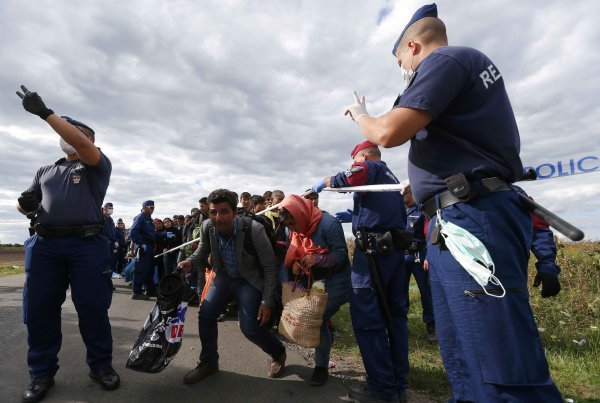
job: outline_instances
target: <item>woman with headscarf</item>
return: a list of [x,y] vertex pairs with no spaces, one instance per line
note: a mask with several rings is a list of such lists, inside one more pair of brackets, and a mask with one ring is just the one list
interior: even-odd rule
[[342,226],[337,219],[315,207],[311,201],[296,195],[287,195],[280,204],[280,215],[282,222],[291,232],[288,250],[284,262],[284,266],[292,271],[294,275],[310,275],[313,281],[325,280],[325,291],[329,294],[320,334],[320,344],[315,349],[315,369],[309,381],[311,385],[316,386],[324,384],[327,379],[331,347],[333,339],[328,324],[329,319],[338,311],[341,305],[347,302],[350,289],[350,265],[348,257],[348,251]]

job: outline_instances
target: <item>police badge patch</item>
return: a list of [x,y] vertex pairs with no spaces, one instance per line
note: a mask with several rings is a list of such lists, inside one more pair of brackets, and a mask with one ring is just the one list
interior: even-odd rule
[[351,177],[354,173],[359,172],[363,170],[363,167],[361,166],[353,166],[348,170],[344,171],[345,176],[347,177]]

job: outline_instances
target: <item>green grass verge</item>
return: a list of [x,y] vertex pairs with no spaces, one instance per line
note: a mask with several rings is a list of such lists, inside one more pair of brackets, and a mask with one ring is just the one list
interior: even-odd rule
[[0,277],[24,273],[25,271],[26,270],[22,267],[0,267]]
[[[558,244],[557,262],[562,269],[561,278],[562,289],[558,297],[542,299],[538,288],[530,288],[530,303],[536,319],[549,364],[551,374],[564,398],[570,398],[577,402],[600,402],[600,243],[586,242],[582,243]],[[425,329],[421,317],[421,306],[418,290],[413,278],[410,289],[410,308],[408,316],[409,336],[409,355],[410,365],[409,384],[411,388],[427,395],[437,401],[445,401],[450,395],[450,389],[446,378],[437,344],[429,343],[425,336]],[[333,319],[338,334],[333,348],[340,354],[360,355],[352,330],[347,303]],[[535,274],[535,258],[531,258],[529,272],[529,284],[532,285]]]

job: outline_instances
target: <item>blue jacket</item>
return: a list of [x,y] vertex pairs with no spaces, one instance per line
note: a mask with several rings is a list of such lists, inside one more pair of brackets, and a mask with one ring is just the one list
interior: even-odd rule
[[140,245],[145,244],[149,245],[153,245],[157,238],[159,234],[156,233],[153,221],[150,215],[145,213],[141,213],[135,217],[129,233],[131,238],[136,244]]
[[318,247],[327,248],[329,253],[322,255],[316,255],[319,262],[312,270],[312,276],[315,281],[321,280],[331,274],[341,272],[345,270],[350,270],[350,265],[347,246],[342,226],[336,218],[327,213],[323,212],[322,217],[314,233],[311,235],[311,239]]

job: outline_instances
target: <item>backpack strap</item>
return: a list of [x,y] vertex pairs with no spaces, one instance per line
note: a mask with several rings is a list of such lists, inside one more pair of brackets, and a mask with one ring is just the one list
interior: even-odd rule
[[257,255],[256,250],[253,244],[252,231],[252,218],[247,216],[242,216],[241,219],[242,219],[244,236],[244,248],[248,254],[255,256]]

